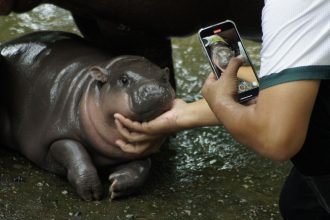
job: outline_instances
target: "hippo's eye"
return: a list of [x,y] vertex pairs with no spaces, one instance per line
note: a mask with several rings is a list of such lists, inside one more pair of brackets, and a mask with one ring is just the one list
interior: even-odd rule
[[121,84],[125,86],[129,84],[129,80],[127,76],[121,76],[119,80],[121,83]]

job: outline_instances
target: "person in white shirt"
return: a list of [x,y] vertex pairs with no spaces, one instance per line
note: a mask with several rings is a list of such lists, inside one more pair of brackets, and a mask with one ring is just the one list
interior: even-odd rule
[[115,114],[116,122],[125,140],[118,140],[117,144],[122,150],[133,153],[139,153],[147,150],[151,152],[157,150],[159,146],[154,144],[158,139],[169,133],[196,127],[223,124],[236,140],[264,156],[273,160],[291,160],[294,166],[283,187],[280,199],[280,205],[281,213],[284,219],[330,219],[330,79],[330,0],[292,0],[288,1],[278,0],[266,0],[262,16],[263,39],[261,55],[260,84],[260,92],[258,98],[247,106],[237,102],[237,71],[242,62],[239,58],[232,58],[227,68],[218,81],[211,73],[202,89],[204,99],[191,103],[186,103],[180,99],[175,100],[172,109],[152,121],[143,123],[133,122],[119,114]]

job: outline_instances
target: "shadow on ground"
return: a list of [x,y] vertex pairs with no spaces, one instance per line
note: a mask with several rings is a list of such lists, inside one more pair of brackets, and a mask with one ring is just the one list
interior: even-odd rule
[[[276,171],[254,175],[248,170],[241,169],[219,170],[216,162],[210,166],[197,170],[181,172],[177,170],[180,164],[177,160],[184,156],[172,149],[165,149],[160,153],[152,157],[153,165],[150,177],[147,182],[138,193],[127,198],[110,202],[108,195],[100,201],[88,202],[82,200],[77,195],[66,179],[57,176],[42,170],[35,166],[15,152],[0,149],[0,219],[7,220],[22,219],[26,220],[47,219],[98,219],[159,220],[164,219],[172,220],[199,219],[203,220],[218,219],[226,220],[239,219],[280,219],[277,204],[277,195],[283,179]],[[105,188],[110,185],[104,180]],[[286,166],[278,167],[283,170]]]

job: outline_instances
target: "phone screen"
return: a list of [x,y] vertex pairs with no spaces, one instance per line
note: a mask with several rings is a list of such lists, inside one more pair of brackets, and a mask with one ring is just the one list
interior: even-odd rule
[[235,26],[235,24],[231,21],[226,21],[200,30],[199,35],[201,42],[211,64],[212,68],[214,72],[218,78],[220,77],[222,72],[226,69],[230,59],[237,56],[242,55],[245,61],[243,65],[239,69],[237,75],[239,80],[238,87],[238,98],[241,102],[249,100],[258,95],[259,90],[259,86],[258,79],[256,75],[255,70],[243,46],[243,44]]

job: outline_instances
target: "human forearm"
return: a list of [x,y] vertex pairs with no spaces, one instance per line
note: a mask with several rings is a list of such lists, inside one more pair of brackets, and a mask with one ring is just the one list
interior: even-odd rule
[[236,74],[242,62],[239,58],[232,58],[227,68],[218,81],[211,73],[203,87],[203,95],[209,104],[214,113],[236,140],[243,144],[248,146],[265,157],[276,160],[285,160],[289,159],[297,153],[301,148],[305,140],[311,114],[320,83],[319,81],[305,80],[289,82],[277,85],[260,91],[258,98],[257,103],[249,106],[242,105],[236,101],[238,80]]
[[271,133],[272,126],[267,126],[265,121],[257,117],[258,114],[255,105],[249,106],[244,106],[232,101],[226,102],[220,102],[216,104],[211,107],[215,112],[220,121],[221,119],[224,126],[229,132],[233,137],[236,140],[242,144],[249,147],[253,150],[266,157],[275,160],[285,160],[287,156],[281,153],[278,147],[280,141],[284,137],[272,138],[272,137],[277,135]]
[[210,108],[208,104],[205,99],[203,99],[190,103],[188,103],[185,107],[181,109],[176,118],[177,123],[179,130],[189,129],[197,127],[207,126],[220,125],[221,123]]
[[272,154],[268,148],[267,143],[272,143],[269,141],[268,134],[269,134],[268,130],[261,119],[257,117],[256,105],[245,106],[238,103],[233,100],[222,100],[212,104],[210,103],[211,108],[215,113],[218,120],[222,121],[224,126],[229,133],[233,136],[233,138],[242,144],[251,148],[260,154],[269,158],[276,159]]
[[225,127],[237,141],[251,148],[260,154],[271,159],[278,160],[285,160],[289,159],[299,151],[304,142],[306,135],[313,104],[318,90],[319,81],[299,81],[292,83],[287,83],[264,90],[259,95],[257,104],[246,106],[237,103],[234,99],[221,97],[210,104],[211,108],[223,123]]

